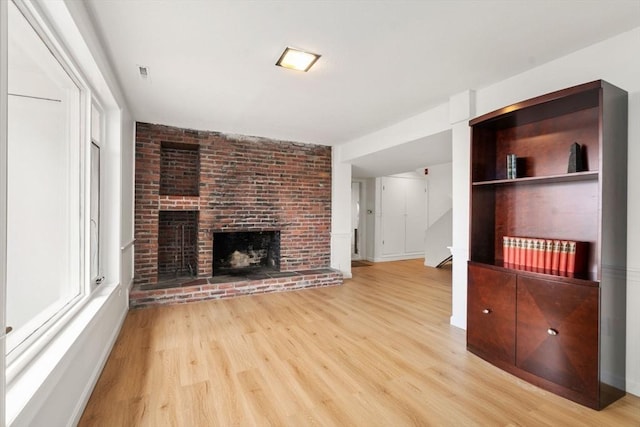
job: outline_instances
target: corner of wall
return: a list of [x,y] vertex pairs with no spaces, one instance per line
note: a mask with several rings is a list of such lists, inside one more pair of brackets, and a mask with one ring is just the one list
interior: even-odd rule
[[351,278],[351,241],[350,218],[351,188],[351,164],[342,162],[341,155],[341,148],[335,145],[332,149],[332,174],[331,221],[331,268],[341,271],[345,278]]
[[453,227],[452,246],[453,263],[452,280],[452,309],[451,324],[466,330],[467,280],[466,265],[468,258],[469,222],[470,143],[470,128],[467,121],[475,114],[476,97],[474,91],[468,90],[450,98],[450,115],[452,130],[452,167],[453,171],[452,184]]

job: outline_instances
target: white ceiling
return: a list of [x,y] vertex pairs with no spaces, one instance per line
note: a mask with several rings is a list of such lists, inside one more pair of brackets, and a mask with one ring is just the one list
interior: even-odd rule
[[[88,0],[88,8],[105,43],[135,120],[199,129],[329,145],[339,144],[387,126],[448,100],[449,96],[467,89],[478,89],[640,25],[640,0],[416,1],[288,1]],[[284,47],[293,46],[323,55],[308,74],[274,66]],[[150,78],[145,81],[138,76],[137,65],[149,66]]]
[[361,178],[387,176],[417,170],[426,166],[448,163],[452,162],[451,130],[440,133],[405,143],[400,145],[363,156],[352,161],[352,177]]

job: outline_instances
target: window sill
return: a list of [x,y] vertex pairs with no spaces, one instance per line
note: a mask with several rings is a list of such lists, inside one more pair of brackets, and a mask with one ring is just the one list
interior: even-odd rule
[[38,396],[48,396],[52,390],[46,388],[54,388],[62,372],[74,355],[81,350],[73,347],[85,331],[91,327],[96,317],[104,306],[114,297],[121,297],[123,290],[119,284],[105,284],[92,293],[76,310],[72,310],[64,317],[59,320],[61,327],[55,328],[54,337],[44,335],[39,338],[48,340],[45,344],[36,346],[35,342],[33,350],[29,349],[22,354],[7,367],[6,414],[6,425],[10,425],[29,407],[38,407]]

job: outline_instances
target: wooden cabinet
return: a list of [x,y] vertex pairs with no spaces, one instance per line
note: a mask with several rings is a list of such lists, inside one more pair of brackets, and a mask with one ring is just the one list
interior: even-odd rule
[[[537,385],[592,408],[600,409],[625,394],[626,251],[627,93],[603,81],[595,81],[538,97],[512,105],[472,120],[470,254],[468,281],[468,318],[467,345],[469,350],[490,362]],[[587,270],[574,274],[505,265],[502,243],[504,235],[581,241],[589,243]],[[567,173],[570,145],[575,142],[581,144],[587,167],[581,172]],[[507,156],[512,152],[520,158],[518,178],[507,179]]]
[[516,278],[515,274],[470,266],[468,277],[468,323],[475,326],[468,331],[467,345],[477,353],[493,359],[513,364],[515,363],[516,347],[515,337],[516,329]]
[[579,285],[535,278],[519,275],[517,287],[517,318],[516,333],[517,337],[516,366],[526,371],[584,395],[591,400],[597,400],[598,373],[598,288],[585,285]]

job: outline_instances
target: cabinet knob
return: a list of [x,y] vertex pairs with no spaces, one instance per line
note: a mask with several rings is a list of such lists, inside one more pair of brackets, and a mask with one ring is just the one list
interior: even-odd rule
[[486,308],[482,310],[482,313],[485,314],[490,314],[491,312],[492,311],[488,308]]
[[558,335],[558,331],[552,328],[549,328],[547,331],[548,335],[553,336],[554,336]]

